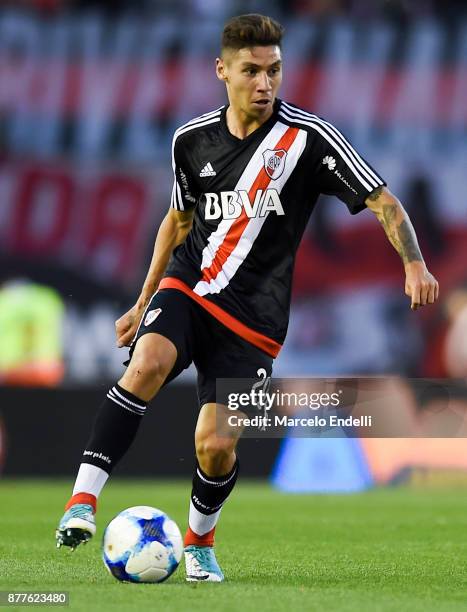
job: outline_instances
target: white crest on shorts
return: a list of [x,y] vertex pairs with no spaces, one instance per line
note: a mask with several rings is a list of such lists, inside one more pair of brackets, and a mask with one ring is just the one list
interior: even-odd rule
[[147,326],[151,324],[159,315],[162,311],[161,307],[156,309],[150,310],[147,314],[144,321],[144,325]]

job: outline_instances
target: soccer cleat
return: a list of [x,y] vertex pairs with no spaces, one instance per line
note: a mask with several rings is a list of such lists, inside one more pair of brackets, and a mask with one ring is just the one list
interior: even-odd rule
[[59,549],[62,545],[71,547],[72,552],[81,543],[85,544],[92,538],[96,531],[94,515],[92,506],[88,504],[74,504],[64,514],[56,531],[56,544]]
[[186,580],[189,582],[220,582],[224,580],[224,576],[217,562],[213,547],[207,546],[202,546],[190,545],[185,548]]

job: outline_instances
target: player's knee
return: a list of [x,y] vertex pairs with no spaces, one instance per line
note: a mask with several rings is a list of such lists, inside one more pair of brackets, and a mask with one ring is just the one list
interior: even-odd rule
[[123,387],[132,393],[137,397],[146,401],[150,401],[158,391],[164,382],[176,362],[177,352],[175,346],[168,340],[160,336],[157,337],[152,334],[148,334],[139,339],[137,343],[129,365],[120,382]]
[[202,459],[219,461],[223,461],[229,458],[235,449],[236,441],[230,438],[224,437],[219,437],[215,434],[210,434],[205,436],[198,436],[196,442],[196,453],[199,460]]
[[172,368],[176,358],[176,353],[175,349],[171,350],[171,346],[165,347],[160,345],[160,342],[155,342],[146,337],[138,341],[128,369],[128,374],[136,381],[141,380],[144,384],[147,380],[156,383],[162,384]]
[[144,351],[143,353],[133,357],[128,368],[128,375],[129,375],[136,380],[141,380],[142,382],[151,381],[158,381],[163,382],[168,374],[167,367],[161,360],[150,356],[145,356]]

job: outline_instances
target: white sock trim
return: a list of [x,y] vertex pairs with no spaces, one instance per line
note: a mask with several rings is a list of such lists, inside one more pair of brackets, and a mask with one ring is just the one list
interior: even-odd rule
[[199,510],[196,509],[191,500],[190,499],[189,518],[189,526],[192,531],[198,535],[201,536],[207,533],[213,529],[216,525],[218,521],[222,508],[221,508],[214,513],[209,515],[202,514]]
[[146,404],[141,404],[131,401],[125,397],[119,392],[115,386],[110,390],[110,393],[114,393],[116,395],[122,400],[126,402],[132,406],[145,410],[146,408]]
[[125,409],[133,413],[137,414],[141,416],[144,415],[145,411],[141,409],[135,409],[128,405],[122,402],[112,395],[112,391],[111,390],[107,393],[107,397],[117,404],[124,408]]
[[199,468],[197,468],[197,474],[201,480],[210,485],[218,487],[223,486],[232,480],[235,476],[237,472],[237,468],[235,468],[235,469],[232,473],[226,480],[222,481],[215,481],[207,479],[201,472]]
[[109,474],[102,469],[91,464],[86,463],[82,463],[79,468],[72,495],[82,492],[88,493],[93,495],[97,498],[100,494],[109,476]]

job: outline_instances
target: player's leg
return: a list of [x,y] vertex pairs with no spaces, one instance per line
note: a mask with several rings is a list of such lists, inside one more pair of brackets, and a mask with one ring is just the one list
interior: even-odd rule
[[235,485],[239,466],[235,451],[236,445],[241,434],[239,429],[229,429],[229,435],[218,435],[220,427],[225,434],[229,411],[221,404],[209,403],[203,405],[200,411],[195,432],[195,441],[197,464],[193,480],[189,513],[189,524],[185,537],[185,553],[187,581],[222,581],[224,577],[214,554],[214,532],[223,506]]
[[[194,474],[190,503],[189,524],[185,539],[185,556],[188,581],[220,581],[224,578],[214,555],[214,533],[224,504],[236,483],[239,466],[235,450],[241,431],[238,427],[229,427],[228,418],[232,414],[226,407],[227,399],[225,395],[217,396],[216,383],[218,378],[231,379],[232,391],[238,383],[236,379],[248,379],[250,384],[265,381],[264,376],[271,376],[273,359],[251,344],[236,335],[206,313],[198,327],[203,337],[209,334],[209,342],[198,338],[194,361],[198,371],[198,392],[201,408],[195,435],[197,462]],[[244,380],[240,383],[241,391],[245,391]]]
[[147,334],[138,340],[132,359],[122,378],[109,390],[105,399],[97,413],[91,434],[85,448],[71,497],[65,507],[66,511],[57,530],[57,545],[68,545],[74,548],[82,541],[87,541],[95,532],[94,515],[96,511],[97,500],[112,470],[130,447],[135,437],[146,409],[147,404],[156,394],[175,364],[177,353],[176,348],[170,340],[157,334]]
[[87,541],[95,532],[94,516],[99,495],[113,469],[130,447],[135,437],[145,412],[147,404],[166,381],[175,377],[192,361],[184,336],[187,326],[190,316],[185,296],[179,297],[175,291],[157,293],[149,308],[160,307],[160,315],[146,324],[142,322],[127,370],[117,384],[109,390],[105,399],[97,413],[91,435],[86,445],[71,497],[65,507],[66,511],[57,530],[57,547],[63,544],[74,548],[82,541]]

